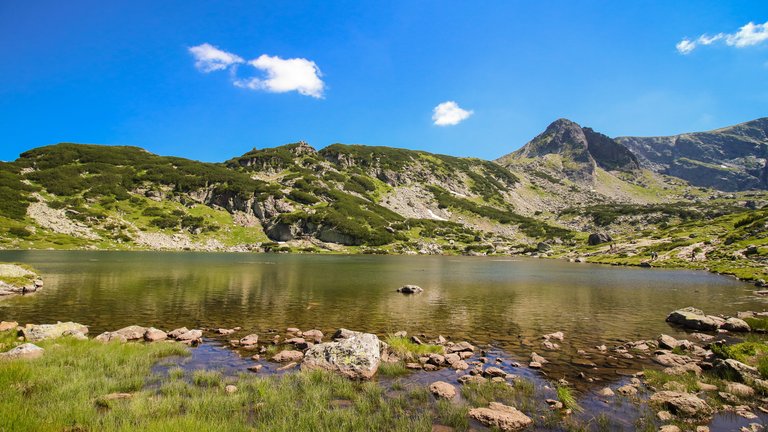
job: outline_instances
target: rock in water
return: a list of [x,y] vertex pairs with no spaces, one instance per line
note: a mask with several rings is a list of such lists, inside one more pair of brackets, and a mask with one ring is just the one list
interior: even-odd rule
[[127,341],[139,340],[144,338],[144,334],[147,332],[147,328],[136,325],[130,325],[132,326],[125,327],[113,332],[125,337]]
[[149,327],[146,331],[143,336],[146,341],[150,342],[154,342],[163,340],[167,339],[167,335],[164,331],[157,329],[153,327]]
[[439,398],[451,399],[455,397],[457,393],[455,387],[447,382],[441,381],[436,381],[429,386],[429,391]]
[[414,294],[423,292],[423,288],[420,287],[415,285],[406,285],[396,290],[399,292],[405,294]]
[[692,394],[672,391],[661,391],[651,396],[650,402],[662,405],[671,412],[681,417],[707,417],[712,414],[712,409],[705,401]]
[[31,343],[25,343],[14,348],[4,353],[0,353],[0,359],[32,359],[41,357],[44,353],[44,349],[37,346]]
[[34,342],[62,337],[66,332],[78,332],[84,334],[88,334],[88,328],[84,325],[72,322],[59,322],[56,324],[44,324],[38,325],[32,324],[28,324],[21,330],[26,341]]
[[276,362],[296,362],[301,361],[304,355],[301,351],[289,350],[283,350],[275,355],[272,360]]
[[[380,363],[380,357],[381,343],[377,336],[373,334],[352,331],[341,328],[334,337],[334,342],[321,343],[313,346],[305,354],[301,369],[323,369],[336,372],[353,379],[370,379],[375,375]],[[339,335],[346,335],[342,338],[338,338]]]
[[487,426],[497,428],[503,431],[516,431],[524,428],[534,423],[530,418],[515,408],[501,404],[502,403],[491,402],[488,408],[476,408],[469,411],[469,416]]
[[712,331],[719,329],[719,324],[712,318],[704,315],[703,311],[690,307],[676,310],[670,313],[666,319],[667,322],[678,324],[686,328],[697,330]]

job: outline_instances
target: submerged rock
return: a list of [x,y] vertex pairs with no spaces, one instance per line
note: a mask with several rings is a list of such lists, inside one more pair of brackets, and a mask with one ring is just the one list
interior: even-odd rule
[[44,349],[37,346],[31,343],[25,343],[14,348],[6,352],[0,354],[0,359],[7,359],[11,360],[16,359],[33,359],[41,357],[44,353]]
[[34,342],[62,337],[68,332],[78,332],[84,334],[88,334],[88,328],[84,325],[72,322],[59,322],[56,324],[44,324],[38,325],[32,324],[28,324],[21,330],[26,341]]
[[532,419],[527,416],[523,413],[515,408],[495,402],[491,402],[488,408],[474,408],[469,411],[469,416],[474,419],[487,426],[497,428],[502,431],[516,431],[525,428],[533,423]]
[[[357,332],[341,329],[336,334],[336,341],[317,344],[310,348],[305,354],[301,369],[323,369],[333,371],[353,379],[370,379],[375,375],[380,363],[381,342],[375,334]],[[340,334],[344,336],[339,338]]]

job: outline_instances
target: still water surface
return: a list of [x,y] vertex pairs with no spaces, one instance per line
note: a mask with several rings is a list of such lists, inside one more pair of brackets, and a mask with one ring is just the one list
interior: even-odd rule
[[[39,323],[72,320],[91,326],[92,334],[133,324],[169,329],[177,327],[241,327],[258,332],[289,327],[316,328],[329,332],[341,327],[384,334],[404,329],[412,334],[438,335],[492,344],[511,351],[522,351],[524,346],[547,332],[564,331],[566,352],[589,346],[657,336],[660,332],[682,335],[663,321],[668,313],[676,308],[693,305],[713,314],[734,313],[739,310],[764,310],[765,301],[753,295],[754,287],[727,277],[700,272],[615,267],[523,258],[402,256],[346,256],[148,252],[17,251],[1,251],[0,260],[29,263],[42,272],[46,287],[35,295],[0,300],[0,319]],[[426,292],[408,297],[394,291],[403,284],[419,284]]]

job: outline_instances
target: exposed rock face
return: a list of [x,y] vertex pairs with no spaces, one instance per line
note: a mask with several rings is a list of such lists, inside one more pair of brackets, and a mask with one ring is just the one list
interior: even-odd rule
[[37,346],[31,343],[25,343],[14,348],[6,352],[0,354],[0,359],[7,359],[11,360],[16,359],[32,359],[41,357],[44,353],[44,349]]
[[683,417],[707,417],[712,414],[712,410],[706,402],[694,395],[686,393],[671,391],[661,391],[651,396],[650,402],[661,405],[676,415]]
[[343,335],[342,339],[335,336],[335,341],[315,345],[305,352],[302,369],[311,369],[318,368],[333,371],[353,379],[370,379],[375,375],[380,363],[381,343],[377,336],[373,334],[350,331],[345,329],[341,329],[337,332],[337,336]]
[[28,324],[21,329],[25,340],[32,342],[40,341],[48,339],[53,339],[61,337],[69,333],[75,333],[88,334],[88,328],[84,325],[72,322],[59,322],[56,324],[40,324],[42,325]]
[[567,119],[559,119],[548,126],[546,130],[517,151],[496,161],[505,166],[510,159],[532,159],[539,158],[549,155],[558,155],[562,163],[562,173],[572,180],[582,182],[594,182],[595,171],[598,166],[607,170],[633,171],[639,168],[639,163],[633,153],[623,145],[604,135],[598,133],[588,128],[583,128],[577,124]]
[[516,431],[525,428],[533,423],[532,419],[527,416],[515,408],[495,402],[491,402],[488,408],[476,408],[469,411],[469,416],[487,426],[497,428],[503,431]]
[[726,191],[746,190],[755,188],[764,189],[768,188],[768,171],[766,167],[766,158],[768,154],[768,117],[708,132],[692,133],[663,137],[620,137],[615,140],[624,145],[637,155],[641,165],[661,173],[679,177],[697,186],[712,187]]

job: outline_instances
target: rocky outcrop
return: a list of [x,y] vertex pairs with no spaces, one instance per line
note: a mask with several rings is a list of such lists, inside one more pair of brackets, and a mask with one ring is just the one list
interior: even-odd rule
[[719,323],[713,317],[704,315],[703,311],[692,307],[688,307],[676,310],[672,312],[667,316],[666,321],[672,323],[677,324],[690,329],[708,331],[713,331],[719,329]]
[[39,275],[32,271],[15,264],[0,264],[0,297],[11,295],[22,295],[36,292],[43,287],[43,280]]
[[373,377],[378,369],[380,362],[381,342],[375,334],[356,332],[344,329],[340,329],[334,337],[335,341],[317,344],[307,350],[302,365],[302,369],[323,369],[333,371],[352,379],[369,379]]
[[588,240],[588,245],[597,245],[614,241],[610,235],[606,233],[601,232],[599,233],[593,233],[589,235]]
[[768,153],[768,118],[762,118],[748,122],[707,132],[691,133],[662,137],[620,137],[615,140],[624,145],[637,155],[641,165],[661,173],[681,178],[696,186],[711,187],[725,191],[733,191],[757,188],[762,189],[768,188],[766,164]]
[[50,339],[54,339],[71,334],[78,333],[83,335],[88,333],[88,328],[84,325],[72,322],[59,322],[55,324],[42,324],[38,325],[34,324],[28,324],[20,330],[27,341],[34,342]]

